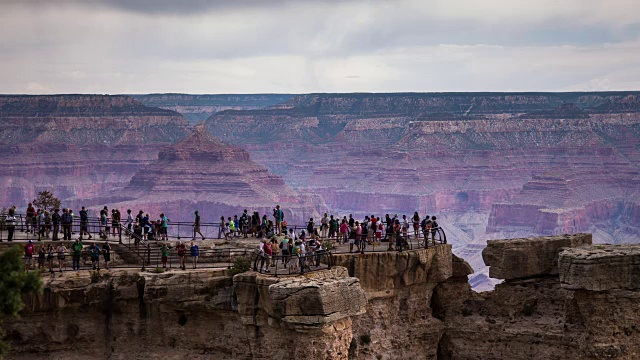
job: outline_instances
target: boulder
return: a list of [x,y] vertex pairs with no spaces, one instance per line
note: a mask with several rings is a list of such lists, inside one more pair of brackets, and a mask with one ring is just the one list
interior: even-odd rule
[[559,273],[561,282],[565,288],[598,291],[602,291],[614,289],[622,289],[631,290],[640,289],[640,245],[597,245],[595,246],[566,249],[559,254]]
[[489,275],[494,278],[507,280],[545,275],[558,275],[558,254],[565,248],[569,248],[592,244],[592,234],[574,234],[569,235],[501,240],[487,240],[487,246],[482,253],[485,264],[490,266]]

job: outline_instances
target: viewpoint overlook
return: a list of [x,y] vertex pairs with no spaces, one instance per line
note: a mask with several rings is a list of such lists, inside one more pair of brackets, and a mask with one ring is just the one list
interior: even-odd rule
[[468,261],[475,270],[470,279],[475,289],[489,289],[494,284],[480,255],[486,240],[583,232],[593,233],[594,243],[638,243],[640,216],[640,92],[590,92],[586,93],[435,93],[260,95],[193,95],[175,94],[103,96],[99,95],[0,96],[0,148],[6,156],[2,157],[0,204],[24,208],[41,190],[52,190],[69,208],[141,208],[154,214],[167,211],[173,220],[190,220],[193,210],[199,209],[204,221],[215,221],[222,215],[239,214],[248,207],[266,214],[276,202],[282,204],[288,220],[303,225],[311,216],[318,220],[323,213],[361,217],[375,213],[435,215],[451,239],[454,253]]

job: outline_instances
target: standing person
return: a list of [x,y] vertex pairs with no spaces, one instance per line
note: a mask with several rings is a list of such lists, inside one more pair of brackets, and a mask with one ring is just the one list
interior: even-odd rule
[[314,219],[312,218],[310,218],[308,223],[307,226],[307,233],[310,235],[314,233],[315,226]]
[[68,251],[66,247],[62,244],[64,243],[59,243],[59,244],[56,250],[57,252],[58,261],[59,265],[59,271],[62,272],[62,269],[65,265],[65,260],[66,252]]
[[70,241],[71,239],[71,229],[73,221],[73,218],[71,214],[67,209],[63,209],[63,213],[61,219],[63,231],[63,240],[67,240]]
[[233,224],[234,222],[234,235],[235,237],[239,237],[240,231],[240,223],[237,215],[234,215]]
[[419,235],[420,221],[420,217],[417,211],[413,214],[412,220],[414,232],[414,235],[415,239],[418,239]]
[[47,260],[49,267],[50,272],[52,273],[54,272],[53,270],[54,252],[55,252],[54,248],[51,243],[49,243],[47,249]]
[[61,219],[59,212],[60,211],[57,207],[55,210],[54,208],[54,212],[52,215],[53,233],[52,237],[52,241],[57,241],[59,238],[59,234]]
[[240,219],[241,228],[244,238],[248,238],[248,232],[249,228],[250,218],[246,209],[245,209]]
[[289,250],[289,240],[288,236],[285,236],[280,242],[279,247],[281,251],[282,257],[282,263],[284,264],[288,262]]
[[[9,242],[12,242],[14,237],[16,220],[15,214],[15,210],[13,208],[9,209],[8,214],[5,219],[5,223],[7,230],[8,234],[7,238]],[[2,242],[1,238],[0,242]]]
[[363,253],[361,244],[362,240],[362,227],[359,221],[355,221],[355,236],[356,252],[361,252]]
[[346,219],[343,219],[339,229],[340,235],[340,242],[345,243],[348,241],[348,224]]
[[88,237],[88,239],[91,239],[92,237],[88,231],[88,213],[84,206],[82,206],[80,213],[79,211],[80,219],[80,232],[79,237],[81,241],[83,239],[83,235],[86,234]]
[[191,255],[193,269],[196,269],[199,256],[199,248],[197,244],[194,244],[193,240],[191,243],[190,251],[190,255]]
[[[377,219],[376,224],[377,224],[376,235],[376,242],[379,243],[382,241],[383,224],[382,223],[380,220],[380,218],[375,218]],[[374,249],[375,251],[375,248]]]
[[408,235],[409,223],[407,218],[406,215],[402,215],[402,223],[401,221],[402,229],[402,233],[403,239],[407,240],[408,239]]
[[[26,212],[26,231],[28,234],[30,230],[30,226],[32,226],[33,222],[33,218],[35,217],[36,211],[32,204],[33,203],[28,203],[28,206]],[[34,231],[33,226],[30,231]]]
[[44,245],[40,245],[39,247],[38,254],[38,269],[44,269],[45,266],[46,252]]
[[112,209],[111,212],[111,216],[112,236],[114,237],[117,235],[119,227],[119,220],[118,216],[119,212],[116,209]]
[[218,239],[222,239],[222,236],[224,236],[226,240],[225,229],[225,221],[224,216],[221,216],[220,219],[218,234]]
[[104,206],[103,210],[101,211],[104,215],[104,217],[105,221],[103,225],[104,229],[104,237],[107,238],[110,234],[111,230],[110,232],[109,213],[109,211],[107,206]]
[[321,220],[321,236],[323,239],[327,237],[329,229],[329,221],[328,214],[326,213],[324,213],[324,215]]
[[229,227],[230,236],[233,237],[235,236],[235,222],[230,218],[232,217],[228,217],[228,221]]
[[202,240],[206,240],[205,239],[204,235],[202,235],[200,227],[201,223],[201,218],[198,211],[196,209],[195,214],[195,218],[193,226],[193,236],[192,240],[195,240],[196,233],[197,233],[201,236]]
[[27,271],[31,269],[33,253],[34,253],[34,248],[33,241],[29,240],[27,244],[24,247],[24,265],[25,271]]
[[129,233],[129,235],[132,231],[133,221],[132,213],[131,209],[128,209],[127,212],[126,226]]
[[180,261],[180,267],[182,270],[186,270],[185,261],[186,250],[186,246],[181,242],[179,241],[177,245],[177,253],[179,257]]
[[432,216],[431,221],[431,231],[433,244],[434,246],[436,245],[436,241],[435,236],[438,230],[439,226],[436,220],[436,216]]
[[429,216],[430,215],[426,215],[421,224],[423,233],[424,241],[424,248],[428,247],[428,241],[429,235],[431,228],[431,220]]
[[161,238],[163,238],[165,242],[166,241],[168,240],[168,223],[171,221],[164,215],[166,214],[162,213],[160,214],[161,226]]
[[164,243],[163,243],[161,247],[161,257],[162,267],[165,268],[166,268],[169,254],[169,248],[168,244]]
[[278,235],[281,235],[282,231],[282,222],[284,219],[284,213],[280,207],[280,205],[276,205],[276,207],[274,210],[273,214],[275,221],[277,231]]
[[[399,219],[395,218],[394,224],[393,227],[393,232],[395,240],[396,248],[398,251],[402,251],[402,247],[403,247],[401,234],[402,228],[402,226]],[[392,243],[390,240],[390,244]]]
[[143,239],[146,240],[147,240],[149,232],[151,226],[150,221],[150,216],[147,212],[142,219],[143,235]]
[[395,223],[390,217],[388,213],[385,216],[386,231],[385,232],[385,240],[389,241],[390,243],[390,247],[392,246],[391,242],[393,241],[390,239],[393,235],[393,227]]
[[108,226],[108,220],[106,210],[104,210],[104,209],[100,211],[100,225],[99,236],[103,239],[107,239],[108,237],[108,232],[107,234]]
[[42,237],[43,239],[45,235],[45,215],[43,210],[39,209],[38,210],[37,220],[38,236],[38,241],[41,241]]
[[44,222],[45,238],[48,239],[50,238],[51,224],[51,216],[48,210],[44,212],[45,215]]
[[331,214],[329,222],[329,230],[328,237],[330,238],[334,238],[336,235],[338,228],[338,222]]
[[92,263],[93,270],[99,270],[99,263],[100,247],[95,244],[97,243],[93,242],[89,247],[91,263]]
[[109,241],[105,241],[102,247],[102,253],[104,258],[105,266],[106,269],[109,270],[109,262],[111,261],[110,256],[111,251],[111,247],[108,242]]
[[273,254],[272,248],[271,247],[269,243],[267,243],[266,239],[262,239],[263,243],[262,250],[263,248],[264,264],[264,268],[261,270],[264,272],[270,272],[269,267],[271,263],[271,258]]
[[72,269],[75,270],[79,270],[80,268],[80,262],[83,246],[82,242],[78,239],[76,239],[76,242],[72,244],[71,251],[72,249]]

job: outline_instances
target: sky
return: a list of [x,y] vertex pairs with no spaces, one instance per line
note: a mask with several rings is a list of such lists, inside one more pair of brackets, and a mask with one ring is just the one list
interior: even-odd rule
[[324,92],[549,91],[640,90],[640,0],[244,0],[0,0],[0,93],[42,94],[61,93],[298,93]]

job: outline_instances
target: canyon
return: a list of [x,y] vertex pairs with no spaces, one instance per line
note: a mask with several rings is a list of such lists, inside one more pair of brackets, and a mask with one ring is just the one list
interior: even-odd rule
[[467,276],[474,271],[469,264],[453,254],[450,245],[400,252],[380,252],[361,255],[334,254],[332,268],[301,275],[274,277],[250,271],[231,276],[226,269],[156,272],[131,269],[92,274],[85,272],[55,274],[46,278],[44,293],[25,298],[26,306],[19,319],[8,319],[3,323],[12,346],[9,359],[46,358],[144,358],[289,359],[474,359],[636,359],[640,353],[640,337],[635,310],[640,300],[637,273],[638,245],[592,245],[591,234],[570,235],[489,241],[483,255],[492,275],[505,280],[493,290],[479,293],[471,289]]
[[[71,207],[128,206],[143,205],[153,213],[174,206],[172,219],[190,220],[193,207],[202,207],[208,222],[218,218],[221,211],[228,215],[250,207],[263,213],[277,202],[283,202],[288,219],[300,223],[325,211],[338,215],[405,214],[435,215],[448,234],[454,253],[468,261],[476,271],[469,280],[475,289],[490,289],[497,282],[490,278],[481,254],[487,240],[584,232],[593,233],[595,243],[639,243],[640,226],[640,92],[578,92],[574,93],[404,93],[211,95],[159,94],[124,96],[77,95],[0,97],[0,146],[5,154],[0,182],[7,191],[0,194],[0,203],[22,207],[40,190],[51,189]],[[193,137],[195,123],[204,118],[207,131],[230,147],[230,161],[217,161],[216,139]],[[206,142],[214,150],[203,152],[210,160],[183,155],[198,148],[186,146],[194,140]],[[248,194],[262,194],[250,202]]]

